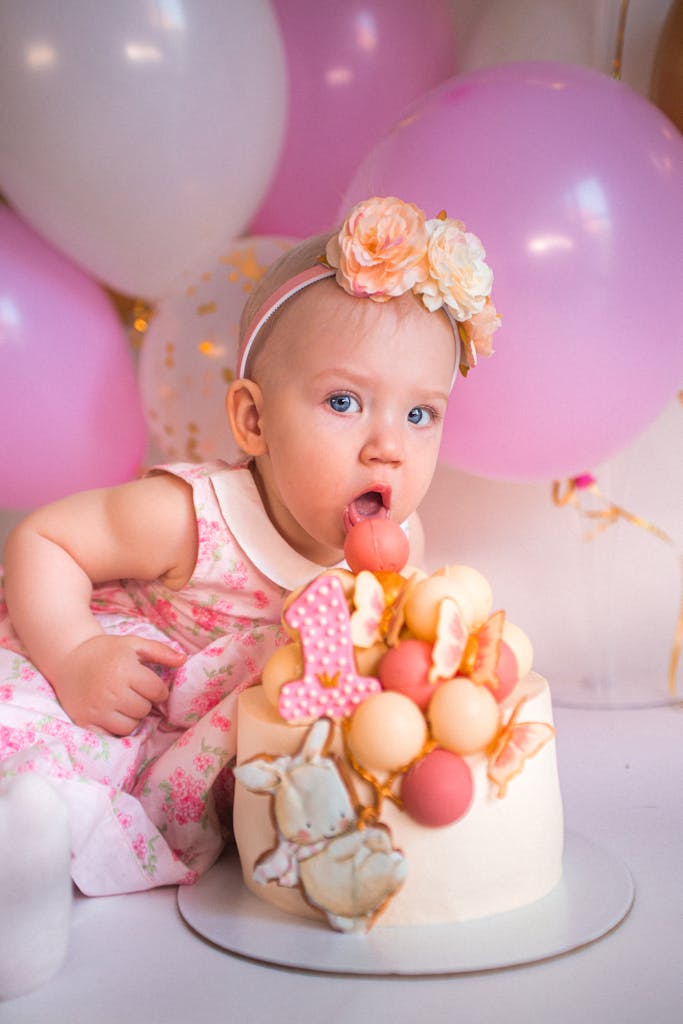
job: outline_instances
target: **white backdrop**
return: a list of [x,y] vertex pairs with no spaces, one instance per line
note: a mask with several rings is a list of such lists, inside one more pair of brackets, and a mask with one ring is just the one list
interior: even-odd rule
[[[681,597],[680,557],[683,544],[683,405],[674,400],[648,430],[616,457],[593,471],[601,490],[610,500],[666,531],[677,544],[677,551],[645,530],[621,520],[592,540],[582,540],[579,517],[572,507],[557,508],[552,504],[550,483],[507,483],[476,478],[441,465],[423,508],[429,568],[453,561],[474,565],[487,576],[493,587],[495,607],[505,607],[509,617],[529,633],[535,648],[535,667],[550,678],[557,698],[590,702],[647,703],[667,699],[666,675]],[[683,691],[683,674],[679,665],[678,689]]]

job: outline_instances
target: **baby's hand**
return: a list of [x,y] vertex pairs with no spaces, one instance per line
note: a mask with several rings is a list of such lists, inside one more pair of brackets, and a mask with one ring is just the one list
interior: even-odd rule
[[54,677],[51,681],[63,708],[77,725],[97,731],[105,731],[121,737],[130,734],[149,713],[153,705],[168,698],[168,687],[148,665],[155,664],[178,668],[185,660],[185,655],[162,643],[133,636],[100,635],[90,638],[75,648],[62,660]]

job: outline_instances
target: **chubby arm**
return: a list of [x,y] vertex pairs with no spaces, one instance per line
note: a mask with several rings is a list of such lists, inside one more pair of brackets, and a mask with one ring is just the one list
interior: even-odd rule
[[132,731],[155,703],[167,697],[166,687],[147,663],[177,666],[185,659],[168,645],[133,637],[105,636],[89,608],[93,584],[119,578],[160,579],[176,590],[191,577],[197,554],[196,522],[190,486],[180,479],[164,474],[116,487],[77,494],[33,512],[10,533],[4,553],[5,594],[12,622],[33,662],[52,684],[63,707],[77,724],[122,735]]

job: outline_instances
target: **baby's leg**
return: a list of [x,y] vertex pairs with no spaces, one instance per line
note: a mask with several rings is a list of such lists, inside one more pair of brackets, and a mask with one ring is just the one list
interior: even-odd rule
[[20,995],[37,987],[54,975],[63,964],[67,950],[72,891],[69,868],[70,852],[68,813],[64,803],[50,783],[34,773],[26,773],[0,782],[0,1000]]

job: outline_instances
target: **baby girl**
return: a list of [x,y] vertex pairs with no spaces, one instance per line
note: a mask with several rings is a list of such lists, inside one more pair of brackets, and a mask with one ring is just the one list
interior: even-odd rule
[[[193,881],[215,861],[227,836],[236,697],[259,679],[264,661],[283,639],[279,615],[285,594],[341,561],[348,528],[366,516],[389,516],[405,527],[415,563],[420,558],[421,536],[415,513],[432,480],[449,395],[459,368],[466,373],[479,353],[488,354],[498,319],[490,299],[492,276],[480,240],[443,214],[430,221],[419,208],[395,198],[374,198],[355,205],[339,231],[303,242],[276,262],[251,296],[242,318],[240,364],[225,401],[230,428],[246,459],[239,466],[182,464],[157,468],[140,480],[109,489],[80,493],[33,512],[12,532],[6,545],[0,607],[0,802],[24,775],[46,779],[69,817],[71,876],[83,894],[101,895]],[[0,850],[36,839],[0,830]],[[60,816],[53,830],[56,844],[67,842]],[[49,815],[39,841],[51,850]]]

